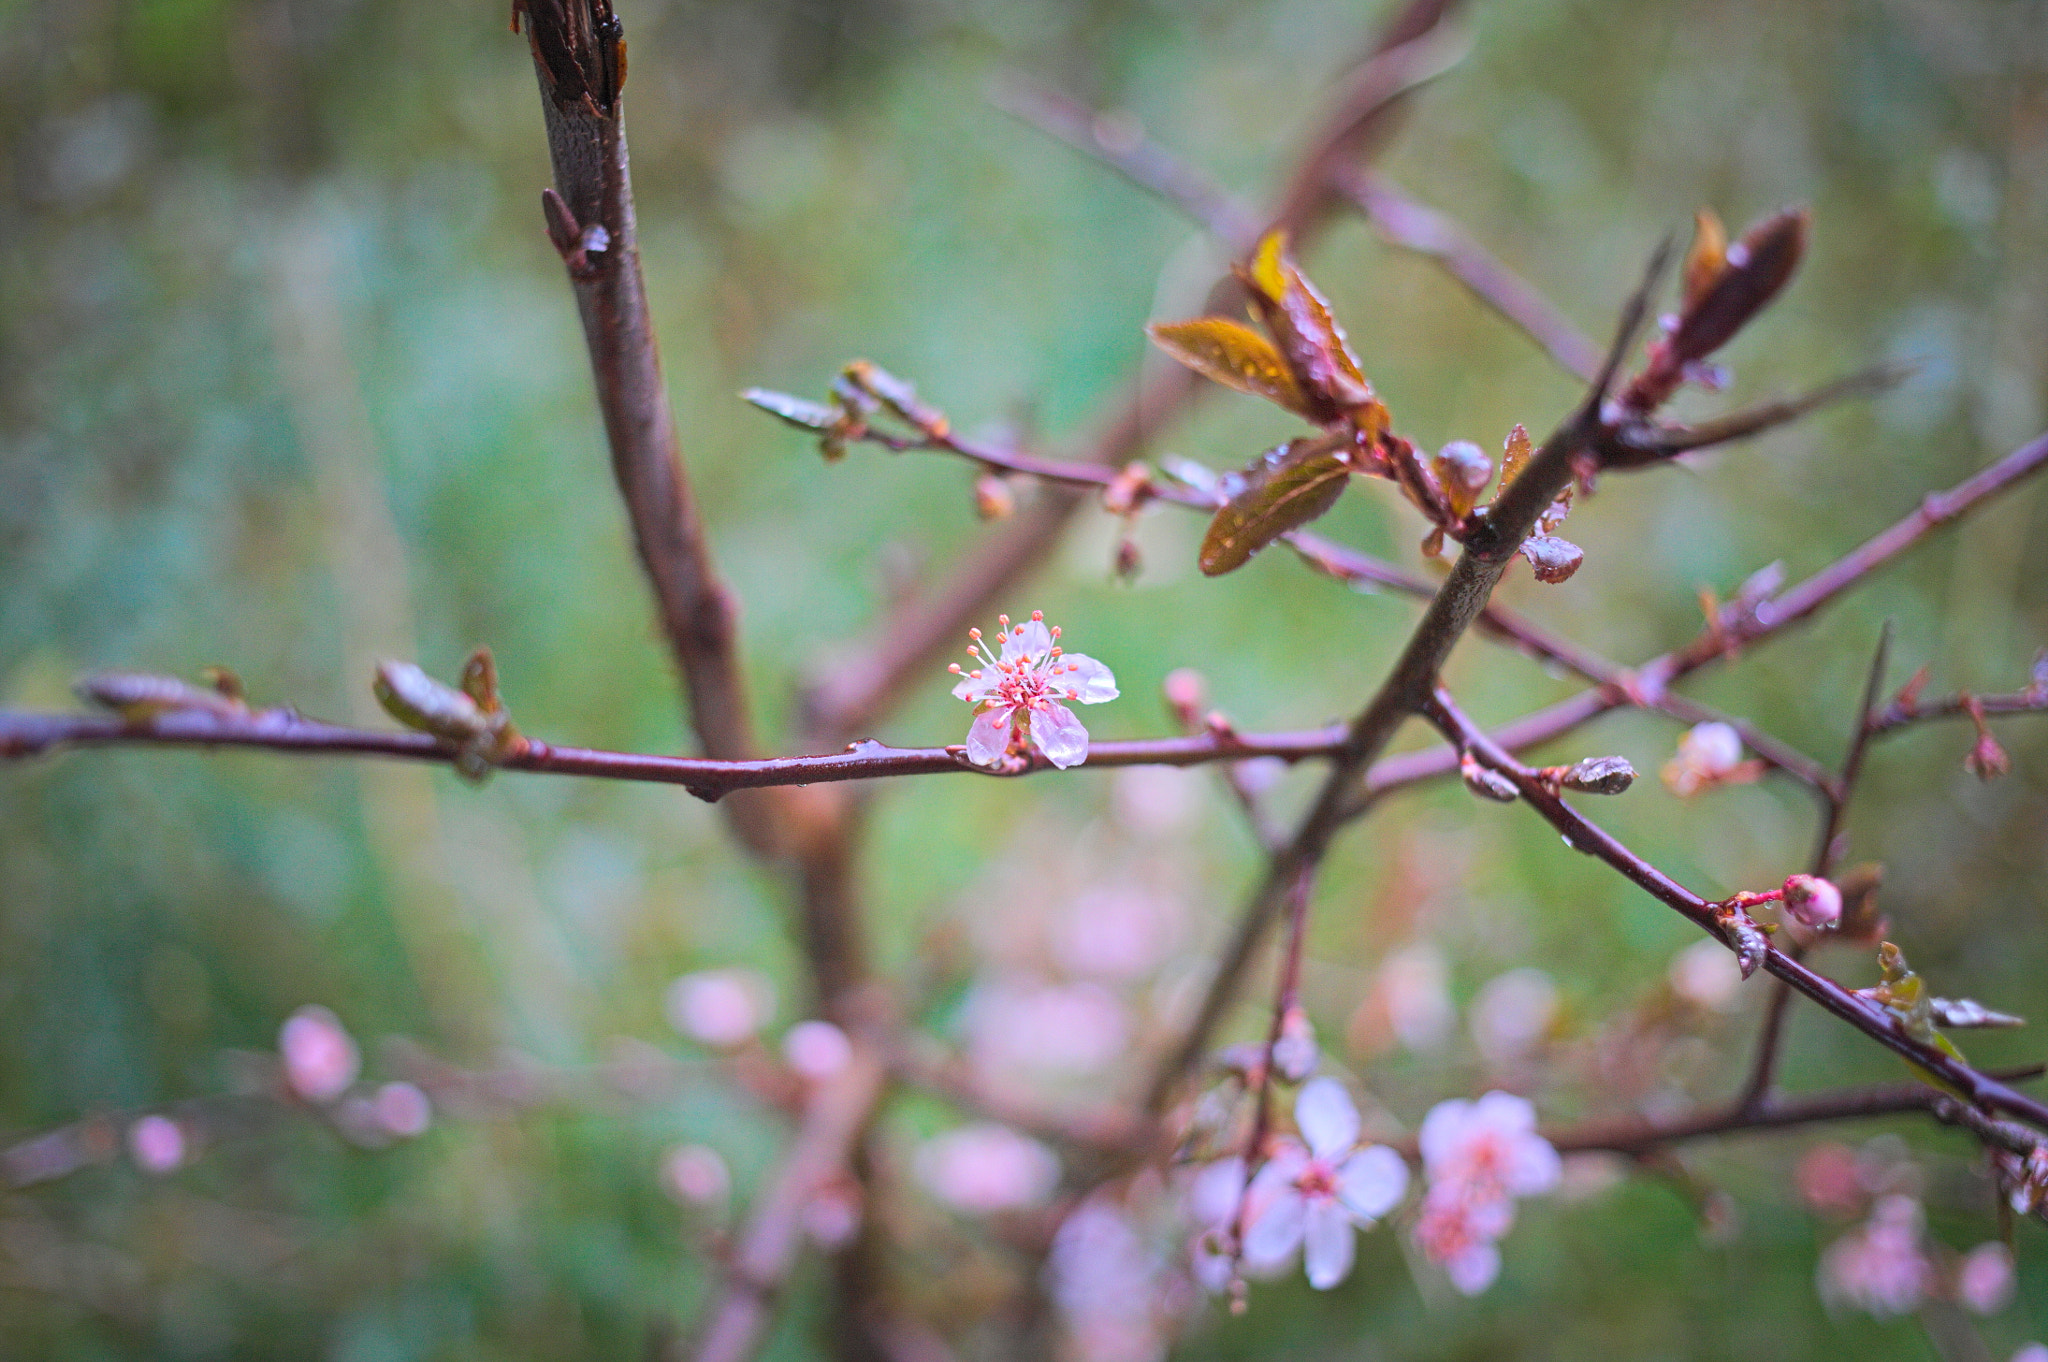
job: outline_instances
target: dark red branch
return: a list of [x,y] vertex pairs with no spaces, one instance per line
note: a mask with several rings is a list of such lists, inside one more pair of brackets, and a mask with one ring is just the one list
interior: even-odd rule
[[[627,508],[636,548],[657,600],[662,627],[686,689],[693,726],[706,756],[730,760],[751,759],[756,751],[738,657],[736,606],[717,572],[684,468],[675,419],[665,388],[639,260],[621,94],[624,78],[623,36],[608,0],[520,0],[538,77],[555,185],[544,198],[549,235],[562,255],[581,320],[617,485]],[[735,804],[735,828],[756,853],[772,852],[775,837],[765,807]]]
[[[1447,694],[1438,689],[1429,706],[1429,716],[1451,741],[1514,782],[1520,795],[1579,852],[1596,857],[1733,950],[1736,945],[1717,906],[1681,886],[1566,804],[1549,784],[1502,749],[1464,715]],[[1812,971],[1789,953],[1772,944],[1765,947],[1761,967],[1833,1015],[1933,1075],[1978,1107],[2016,1117],[2048,1132],[2048,1107],[1959,1060],[1909,1037],[1885,1008]]]

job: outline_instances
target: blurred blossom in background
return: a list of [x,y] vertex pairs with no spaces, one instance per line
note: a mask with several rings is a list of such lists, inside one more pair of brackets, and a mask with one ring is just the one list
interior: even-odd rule
[[[808,993],[791,902],[726,842],[720,812],[674,788],[251,754],[105,751],[0,767],[0,1357],[106,1359],[626,1358],[685,1334],[790,1139],[793,1113],[847,1070],[849,1038]],[[379,657],[450,676],[485,642],[522,729],[554,743],[682,751],[676,688],[616,501],[575,312],[536,202],[548,168],[530,58],[499,8],[373,0],[11,0],[0,58],[0,707],[66,709],[82,673],[233,666],[256,704],[384,727],[367,683]],[[1534,1149],[1542,1125],[1686,1109],[1737,1093],[1768,984],[1532,818],[1451,785],[1386,798],[1318,881],[1300,996],[1317,1072],[1351,1095],[1358,1148],[1406,1148],[1448,1104],[1529,1165],[1514,1189],[1410,1160],[1411,1187],[1310,1284],[1298,1253],[1232,1263],[1246,1131],[1077,1201],[1094,1164],[922,1094],[897,1093],[868,1138],[880,1198],[833,1179],[803,1202],[803,1237],[863,1253],[875,1225],[896,1245],[880,1269],[960,1358],[1922,1359],[1954,1319],[1987,1357],[2047,1362],[2048,1240],[2023,1222],[2006,1256],[1984,1168],[1921,1119],[1689,1143],[1653,1168]],[[796,693],[985,539],[971,466],[862,448],[835,464],[734,396],[756,384],[821,398],[846,359],[872,357],[971,430],[1069,454],[1129,376],[1157,372],[1142,325],[1198,312],[1226,253],[1174,210],[990,106],[989,86],[1018,72],[1130,117],[1248,204],[1268,194],[1388,7],[1309,0],[618,0],[632,55],[628,115],[648,290],[689,468],[740,611],[763,748],[798,751]],[[1656,476],[1606,479],[1569,521],[1586,566],[1559,587],[1511,572],[1500,601],[1626,665],[1695,637],[1703,589],[1724,602],[1774,560],[1793,582],[2048,425],[2048,17],[2040,3],[1496,2],[1468,10],[1462,59],[1416,94],[1379,164],[1601,337],[1649,247],[1710,204],[1733,226],[1793,201],[1813,207],[1811,253],[1780,309],[1729,349],[1730,393],[1682,397],[1681,416],[1785,394],[1883,359],[1917,366],[1897,392]],[[1262,856],[1239,796],[1285,826],[1312,792],[1304,771],[1264,760],[1210,768],[915,779],[867,789],[857,889],[890,1003],[1006,1100],[1126,1111],[1191,1012]],[[1092,513],[1007,611],[1041,605],[1123,690],[1085,718],[1095,742],[1180,731],[1217,712],[1243,732],[1318,726],[1354,713],[1415,618],[1405,597],[1355,592],[1277,551],[1214,581],[1193,570],[1201,523],[1164,506],[1134,524],[1142,561],[1128,583],[1111,572],[1123,527]],[[1882,913],[1933,989],[2034,1019],[1966,1042],[1987,1069],[2038,1061],[2048,1009],[2048,724],[2000,723],[2012,771],[1989,783],[1964,771],[1968,726],[1929,725],[1873,747],[1847,833],[1851,861],[1883,861]],[[1927,663],[1930,694],[2017,689],[2048,634],[2048,498],[2035,486],[1903,557],[1813,625],[1687,682],[1687,693],[1833,765],[1880,628],[1893,622],[1891,688]],[[1428,448],[1550,428],[1580,386],[1439,271],[1344,215],[1305,256],[1402,427]],[[1811,862],[1814,808],[1725,726],[1619,712],[1543,761],[1615,752],[1662,776],[1601,805],[1618,836],[1708,898],[1773,887]],[[1150,434],[1145,454],[1232,470],[1299,431],[1270,409],[1223,394]],[[1795,1005],[1780,1074],[1786,1092],[1902,1080],[1894,1057]],[[1475,637],[1445,678],[1489,725],[1574,694],[1577,683]],[[1317,529],[1418,572],[1416,519],[1397,497],[1361,486]],[[830,1269],[797,1273],[764,1356],[796,1362],[836,1337]],[[870,736],[918,747],[960,740],[960,706],[938,668]],[[1264,1042],[1271,983],[1263,964],[1221,1040]],[[1818,945],[1811,959],[1854,987],[1877,979],[1867,948]],[[1272,1135],[1296,1139],[1286,1088]]]

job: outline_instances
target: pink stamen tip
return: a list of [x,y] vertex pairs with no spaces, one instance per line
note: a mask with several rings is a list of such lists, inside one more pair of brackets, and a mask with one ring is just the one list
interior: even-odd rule
[[1039,610],[1032,611],[1031,619],[1035,622],[1042,622],[1044,617],[1043,612]]
[[977,627],[971,627],[968,631],[968,635],[971,639],[978,640],[982,637],[982,631]]
[[949,664],[948,670],[952,674],[962,674],[962,669],[959,663]]

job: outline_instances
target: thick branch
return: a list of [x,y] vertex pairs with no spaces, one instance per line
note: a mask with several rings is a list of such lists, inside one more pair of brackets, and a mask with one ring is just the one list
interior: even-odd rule
[[[665,388],[639,260],[622,106],[623,41],[608,0],[521,0],[538,79],[555,182],[544,203],[550,236],[563,257],[581,319],[616,481],[627,508],[636,547],[654,592],[665,636],[683,679],[698,740],[706,756],[736,760],[756,755],[737,651],[736,607],[712,560],[708,540],[684,471],[675,419]],[[764,808],[735,809],[737,830],[756,852],[773,847]]]

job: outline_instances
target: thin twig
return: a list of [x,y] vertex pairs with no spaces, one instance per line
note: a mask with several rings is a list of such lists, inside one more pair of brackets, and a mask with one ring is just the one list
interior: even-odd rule
[[[554,745],[528,738],[524,749],[501,760],[505,770],[682,786],[701,799],[714,800],[733,790],[813,785],[904,776],[964,773],[1011,778],[1053,769],[1040,755],[1014,756],[991,768],[969,762],[964,746],[903,749],[865,741],[836,754],[730,761],[628,753]],[[132,722],[110,715],[75,715],[0,711],[0,760],[24,758],[71,746],[232,747],[315,755],[378,756],[453,765],[460,755],[456,747],[419,732],[352,729],[302,717],[288,711],[260,711],[240,717],[193,710]],[[1272,734],[1208,733],[1149,739],[1095,741],[1083,766],[1101,768],[1143,765],[1189,766],[1262,757],[1296,761],[1335,754],[1345,743],[1342,725]]]
[[1124,112],[1096,111],[1044,85],[1017,75],[1004,78],[989,93],[994,106],[1115,170],[1145,190],[1169,202],[1240,255],[1249,252],[1256,243],[1260,223],[1229,192],[1202,171],[1168,151],[1147,136],[1134,116]]
[[1766,402],[1708,421],[1686,426],[1639,425],[1622,428],[1617,438],[1618,448],[1612,456],[1615,466],[1630,466],[1754,437],[1799,420],[1817,410],[1844,401],[1883,394],[1911,375],[1910,366],[1882,364],[1839,378],[1800,396]]
[[[1842,826],[1873,731],[1872,720],[1885,674],[1893,630],[1890,620],[1883,626],[1859,701],[1856,720],[1838,779],[1823,787],[1824,808],[1810,873],[1824,878],[1830,875],[1839,856]],[[1773,982],[1749,1075],[1736,1098],[1739,1108],[1758,1106],[1767,1100],[1774,1077],[1791,996],[1790,985],[1780,979]],[[1805,947],[1796,941],[1791,949],[1795,957],[1803,957]]]
[[[1601,860],[1733,950],[1738,946],[1719,906],[1683,888],[1563,801],[1552,785],[1499,747],[1439,689],[1432,695],[1428,715],[1452,741],[1513,782],[1522,798],[1562,834],[1571,848]],[[1960,1060],[1910,1037],[1885,1008],[1812,971],[1789,953],[1766,941],[1761,950],[1760,966],[1833,1015],[1903,1057],[1979,1107],[2012,1115],[2048,1131],[2048,1106]]]

